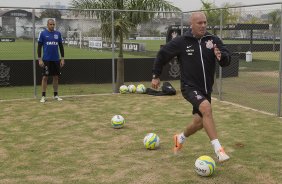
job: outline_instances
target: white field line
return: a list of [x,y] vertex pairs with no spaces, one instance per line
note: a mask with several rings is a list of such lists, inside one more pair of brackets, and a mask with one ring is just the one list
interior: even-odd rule
[[[220,100],[219,100],[216,98],[211,98],[214,100],[227,104],[242,108],[247,109],[245,110],[250,110],[261,113],[266,115],[277,116],[277,114],[271,113],[265,111],[259,110],[245,106],[231,102]],[[281,116],[280,118],[282,118]]]
[[[96,96],[100,96],[111,95],[120,94],[118,93],[103,93],[99,94],[95,94],[81,95],[71,95],[59,96],[63,98],[79,97],[83,97]],[[0,102],[18,101],[30,100],[34,100],[38,99],[38,100],[42,97],[40,96],[39,98],[33,97],[35,98],[22,98],[16,99],[0,100]],[[46,99],[51,99],[54,97],[46,97]]]
[[[212,99],[217,101],[220,102],[231,105],[238,107],[243,108],[247,110],[250,110],[261,113],[266,115],[277,116],[277,114],[271,113],[265,111],[259,110],[245,106],[231,102],[219,100],[216,98],[212,98]],[[101,94],[96,94],[80,95],[73,95],[59,96],[63,98],[80,97],[85,97],[98,96],[115,95],[120,94],[118,93],[103,93]],[[41,99],[39,98],[33,97],[35,98],[28,98],[14,99],[4,100],[0,100],[0,102],[18,101],[29,100]],[[53,97],[47,97],[47,99],[51,99]],[[282,118],[281,116],[280,118]]]

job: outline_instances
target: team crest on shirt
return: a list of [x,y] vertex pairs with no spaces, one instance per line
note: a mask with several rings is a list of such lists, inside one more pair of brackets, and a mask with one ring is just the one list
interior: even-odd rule
[[211,49],[214,47],[213,40],[210,40],[206,41],[206,48]]
[[58,35],[56,34],[54,34],[54,39],[58,39]]

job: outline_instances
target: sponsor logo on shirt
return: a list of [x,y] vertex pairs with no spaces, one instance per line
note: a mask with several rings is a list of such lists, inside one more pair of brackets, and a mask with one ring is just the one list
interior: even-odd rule
[[192,45],[186,47],[186,51],[187,55],[193,55],[194,51],[194,49],[190,47],[192,47]]
[[46,45],[58,45],[58,42],[52,41],[48,41],[50,42],[46,42]]

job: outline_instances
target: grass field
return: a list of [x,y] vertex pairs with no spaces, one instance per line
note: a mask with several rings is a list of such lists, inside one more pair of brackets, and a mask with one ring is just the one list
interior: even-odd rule
[[[264,57],[269,60],[262,60],[256,59],[252,62],[248,63],[243,60],[240,60],[239,65],[238,77],[230,77],[222,79],[222,98],[223,100],[239,104],[256,109],[272,113],[277,115],[278,107],[278,100],[279,90],[278,86],[279,72],[279,63],[277,59],[277,55],[271,54],[269,53],[268,58],[266,55],[255,53],[253,57]],[[213,97],[217,97],[216,92]]]
[[[33,43],[31,40],[27,41],[28,40],[17,39],[16,42],[0,42],[0,60],[33,60]],[[99,51],[95,49],[91,49],[85,48],[81,49],[76,47],[71,47],[65,46],[65,58],[68,59],[105,59],[112,58],[112,54],[111,50],[107,50]],[[161,45],[165,44],[165,40],[129,40],[125,42],[144,43],[146,51],[144,52],[124,52],[124,58],[134,58],[155,57]],[[226,40],[225,43],[233,44],[235,43],[240,44],[249,43],[249,41],[231,40]],[[261,41],[255,41],[254,43],[271,43],[273,42]],[[265,52],[264,56],[274,52]],[[115,52],[115,57],[117,57],[119,53]],[[36,56],[37,59],[37,53]]]
[[[0,183],[10,184],[21,183],[108,183],[116,184],[135,183],[149,183],[164,184],[171,183],[184,184],[188,183],[261,184],[277,184],[282,183],[281,171],[282,167],[281,161],[282,149],[281,119],[271,116],[225,104],[218,101],[213,101],[213,110],[220,140],[231,157],[230,161],[223,164],[218,163],[214,175],[210,177],[201,177],[196,174],[193,169],[196,158],[202,155],[208,155],[214,158],[213,150],[204,131],[199,132],[188,139],[181,153],[177,155],[172,154],[172,135],[181,132],[187,123],[191,121],[191,107],[179,93],[175,96],[167,97],[158,97],[136,94],[114,95],[98,95],[83,97],[75,97],[65,98],[63,102],[49,101],[43,105],[36,100],[5,101],[0,102],[0,153],[1,157],[0,172]],[[151,151],[145,149],[142,142],[145,135],[150,132],[155,132],[161,138],[160,149]],[[124,129],[113,129],[110,123],[111,117],[116,114],[122,114],[126,121]]]
[[[0,42],[0,60],[26,60],[33,59],[33,43],[32,41],[20,40],[16,40],[16,42]],[[65,58],[68,59],[99,59],[112,58],[112,54],[111,50],[105,50],[101,51],[93,49],[89,49],[85,48],[81,49],[80,48],[72,47],[65,46]],[[140,55],[136,55],[136,53],[125,52],[124,54],[124,58],[140,58]],[[144,57],[148,57],[146,55],[141,53],[143,58]],[[119,53],[115,53],[116,58],[117,57]],[[36,57],[37,59],[37,55],[36,53]]]
[[[239,65],[239,76],[237,77],[227,78],[223,79],[222,87],[223,91],[223,99],[232,102],[240,104],[257,109],[276,114],[278,109],[278,82],[279,60],[279,52],[253,52],[253,62],[249,63],[245,62],[245,60],[240,60]],[[0,49],[1,59],[25,59],[33,57],[32,56],[31,48],[33,43],[21,40],[17,40],[16,43],[1,43],[0,47],[5,49]],[[103,93],[112,93],[112,84],[75,84],[73,85],[60,85],[60,94],[64,96],[71,95],[81,95]],[[34,98],[34,90],[33,86],[23,86],[19,87],[0,87],[0,99],[30,98]],[[104,51],[100,52],[95,50],[82,49],[71,47],[65,47],[67,55],[66,58],[79,58],[83,59],[88,58],[111,58],[113,54],[109,51]],[[133,57],[137,58],[144,57],[154,57],[158,48],[159,50],[159,45],[163,44],[164,40],[156,41],[149,40],[147,41],[139,41],[146,44],[146,48],[152,50],[143,53],[131,52],[126,52],[124,57]],[[51,95],[52,93],[52,89],[50,85],[46,94]],[[39,97],[41,90],[39,85],[36,89]],[[178,89],[179,83],[177,80],[173,85]],[[145,82],[146,87],[151,85],[147,82]],[[23,49],[23,52],[18,52],[18,49]],[[215,98],[218,94],[214,94]],[[135,40],[131,42],[137,42]],[[2,46],[6,44],[6,47]]]

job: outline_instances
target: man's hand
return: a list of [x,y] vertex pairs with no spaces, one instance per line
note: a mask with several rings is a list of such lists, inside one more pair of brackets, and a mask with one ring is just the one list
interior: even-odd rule
[[40,67],[44,67],[44,63],[42,59],[40,58],[38,58],[39,64]]
[[60,65],[61,68],[65,65],[64,58],[61,58]]
[[151,82],[151,85],[153,89],[158,89],[160,86],[160,79],[158,78],[153,78]]
[[222,60],[221,59],[221,52],[217,47],[215,43],[214,45],[214,53],[218,61]]

